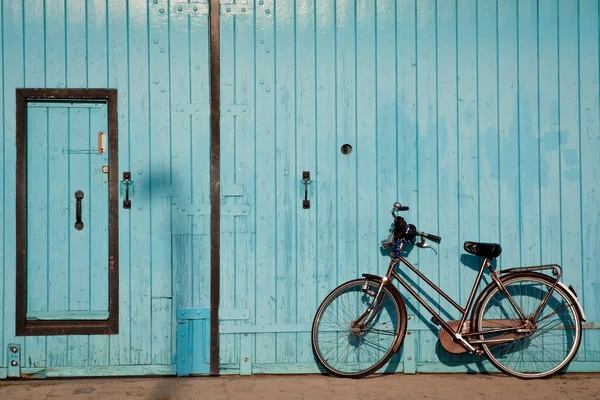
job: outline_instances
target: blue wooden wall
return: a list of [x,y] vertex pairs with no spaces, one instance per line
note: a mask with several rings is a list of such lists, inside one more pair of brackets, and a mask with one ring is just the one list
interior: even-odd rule
[[[461,247],[464,240],[499,241],[504,249],[498,268],[553,262],[563,264],[565,283],[574,285],[589,320],[583,343],[571,370],[600,370],[600,274],[596,259],[600,254],[598,178],[600,173],[599,30],[598,0],[355,0],[230,0],[221,6],[221,307],[231,317],[249,318],[221,322],[221,369],[223,373],[318,372],[310,345],[310,324],[319,303],[333,287],[364,272],[382,274],[388,263],[379,251],[379,242],[388,232],[391,204],[397,200],[412,207],[405,217],[422,230],[443,236],[439,254],[415,249],[408,258],[458,301],[464,304],[476,273]],[[1,198],[0,283],[0,375],[8,368],[7,344],[21,343],[25,372],[46,375],[174,374],[176,311],[183,307],[209,307],[209,90],[208,15],[206,2],[151,0],[88,0],[82,3],[62,0],[0,1],[0,131]],[[132,172],[135,189],[131,210],[120,209],[120,332],[113,336],[15,337],[15,91],[16,87],[106,87],[119,89],[119,170]],[[485,370],[474,358],[450,356],[438,348],[426,314],[408,298],[417,371]],[[302,170],[312,173],[308,194],[312,208],[303,210]],[[447,304],[430,290],[424,290],[445,309]],[[339,151],[344,143],[354,148],[348,156]],[[403,353],[397,357],[399,371],[403,370]]]

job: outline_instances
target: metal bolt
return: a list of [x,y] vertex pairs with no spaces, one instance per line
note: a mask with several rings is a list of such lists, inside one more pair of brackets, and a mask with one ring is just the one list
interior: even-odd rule
[[412,361],[412,357],[409,356],[407,359],[410,361],[411,359]]
[[198,11],[198,7],[194,7],[193,9],[194,11]]
[[245,12],[246,10],[246,8],[242,8],[242,12]]
[[18,348],[15,346],[11,346],[10,349],[11,352],[16,353],[18,352]]
[[227,8],[226,11],[229,12],[231,11],[231,8]]
[[164,9],[160,8],[162,9],[159,9],[160,14],[161,13],[164,13]]
[[178,10],[180,12],[183,10],[182,7],[179,7]]
[[11,366],[16,367],[18,366],[18,362],[14,360],[11,361]]
[[266,14],[270,14],[270,10],[268,9],[264,12],[266,12]]
[[108,173],[108,166],[103,166],[102,168],[102,172],[104,173]]
[[158,42],[158,39],[154,39],[153,42],[155,44],[159,43]]
[[407,335],[411,335],[412,332],[408,332]]

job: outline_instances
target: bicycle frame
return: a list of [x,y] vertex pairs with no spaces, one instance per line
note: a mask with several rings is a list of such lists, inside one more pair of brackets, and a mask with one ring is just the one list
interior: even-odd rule
[[[400,239],[394,245],[394,250],[391,255],[391,261],[387,273],[383,278],[371,304],[363,314],[355,322],[361,321],[370,314],[382,292],[383,286],[394,278],[439,322],[442,327],[466,349],[479,354],[480,350],[474,348],[471,344],[486,343],[497,343],[514,340],[514,338],[508,339],[479,339],[467,341],[464,337],[479,336],[498,333],[517,332],[523,329],[527,329],[524,320],[528,318],[505,288],[497,272],[492,268],[489,260],[484,257],[465,307],[463,308],[401,255],[403,246],[406,240]],[[490,270],[492,279],[506,296],[512,306],[521,318],[522,323],[518,326],[465,333],[461,334],[463,327],[472,308],[475,295],[482,279],[483,273],[486,267]],[[462,314],[461,318],[456,330],[452,329],[448,323],[395,271],[395,267],[401,263],[404,264],[446,300]],[[531,317],[535,320],[558,283],[561,274],[557,274],[554,284]],[[532,268],[541,269],[555,268],[554,265],[518,268],[504,271],[505,272],[525,271]],[[376,311],[364,324],[368,324],[377,313],[379,306]]]

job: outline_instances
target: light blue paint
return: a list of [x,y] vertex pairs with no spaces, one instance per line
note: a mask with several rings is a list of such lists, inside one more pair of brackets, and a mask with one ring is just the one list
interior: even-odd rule
[[[600,120],[597,1],[555,2],[472,0],[364,0],[282,1],[265,0],[223,6],[221,31],[221,211],[221,360],[223,373],[286,373],[319,372],[310,345],[310,323],[321,300],[338,284],[366,272],[382,274],[388,262],[377,249],[390,224],[389,207],[396,199],[411,206],[405,217],[421,229],[442,235],[439,255],[414,249],[408,258],[460,303],[465,301],[476,272],[461,247],[464,240],[500,241],[504,250],[496,265],[500,268],[543,262],[560,262],[565,269],[564,283],[574,285],[589,321],[600,321],[598,256],[600,216],[597,188]],[[54,0],[35,0],[24,3],[3,0],[0,9],[0,130],[1,243],[0,248],[1,348],[13,342],[22,346],[23,372],[38,371],[37,376],[55,376],[173,373],[173,355],[180,353],[178,309],[210,307],[209,55],[207,5],[174,7],[167,1],[88,0],[86,7]],[[15,182],[14,93],[16,87],[110,87],[119,90],[119,172],[132,171],[135,193],[130,211],[119,208],[120,254],[120,324],[117,336],[14,337]],[[105,123],[102,106],[76,103],[68,108],[31,104],[32,166],[45,167],[47,179],[33,175],[28,184],[42,195],[30,198],[31,243],[30,312],[100,312],[108,302],[106,268],[76,262],[76,258],[95,260],[106,247],[104,230],[95,229],[77,243],[72,228],[72,181],[93,182],[95,128]],[[478,371],[490,368],[468,357],[436,353],[437,328],[431,332],[427,314],[414,300],[406,299],[414,320],[415,370],[425,372]],[[597,329],[585,329],[581,350],[569,371],[600,370],[600,337]],[[107,225],[99,197],[85,195],[91,224]],[[311,171],[310,210],[302,209],[301,171]],[[208,319],[188,320],[188,331],[202,321],[202,342],[188,345],[208,349]],[[1,352],[0,377],[6,376],[8,356]],[[84,168],[71,169],[65,180],[69,162],[89,161]],[[72,143],[56,147],[65,132],[71,132]],[[409,351],[393,360],[399,372]],[[191,357],[189,371],[208,360]],[[348,142],[354,151],[343,156],[339,148]],[[434,295],[435,308],[447,308],[444,300]],[[227,309],[233,312],[244,319],[225,319]]]

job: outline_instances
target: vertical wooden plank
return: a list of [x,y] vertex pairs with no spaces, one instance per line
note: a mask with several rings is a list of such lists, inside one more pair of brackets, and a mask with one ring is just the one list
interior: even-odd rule
[[[4,209],[5,185],[7,180],[5,174],[4,161],[5,163],[4,144],[4,139],[6,135],[4,128],[5,113],[4,108],[0,105],[0,132],[3,138],[0,145],[0,166],[2,166],[2,173],[0,173],[0,205],[0,228],[3,229],[3,235],[0,241],[0,259],[2,262],[2,268],[0,268],[0,282],[4,282],[6,265],[5,258],[5,249],[7,245],[7,233],[4,229],[5,214]],[[8,23],[8,17],[5,22],[4,2],[0,2],[0,38],[0,66],[0,97],[2,104],[6,104],[6,99],[4,76],[6,67],[4,57],[4,28]],[[7,323],[5,316],[4,307],[0,312],[0,321],[2,321],[0,329],[0,345],[4,348],[5,327]],[[3,284],[0,284],[0,298],[5,305],[5,289]],[[2,354],[0,357],[0,367],[7,367],[6,355]]]
[[525,241],[521,246],[521,263],[525,265],[537,265],[540,260],[540,232],[539,211],[540,207],[539,192],[539,151],[538,144],[539,130],[538,113],[537,16],[537,4],[534,0],[518,1],[518,62],[519,84],[518,88],[519,114],[519,162],[521,234]]
[[[24,59],[25,49],[22,45],[24,36],[24,23],[22,3],[14,4],[9,0],[3,0],[2,5],[2,40],[3,54],[11,56],[5,56],[2,72],[3,85],[2,104],[4,118],[0,120],[0,129],[4,130],[1,141],[2,145],[2,213],[1,226],[3,230],[2,240],[2,281],[3,321],[1,329],[2,335],[2,349],[6,349],[9,343],[19,344],[23,348],[25,341],[23,337],[15,337],[15,323],[16,295],[15,291],[16,269],[10,265],[16,260],[15,248],[15,218],[11,217],[16,209],[14,190],[16,186],[15,172],[16,158],[16,146],[15,137],[16,125],[15,118],[10,117],[15,113],[15,89],[24,85],[25,66]],[[7,366],[7,355],[3,351],[0,357],[3,366]]]
[[[90,230],[93,226],[90,217],[90,177],[89,164],[90,154],[78,154],[78,150],[89,148],[89,110],[85,108],[68,108],[67,113],[67,127],[68,143],[66,150],[70,153],[67,157],[68,165],[68,197],[62,201],[69,204],[69,214],[70,220],[67,243],[69,254],[68,261],[69,265],[67,287],[63,289],[68,293],[68,310],[89,310],[89,292]],[[69,352],[68,357],[69,366],[88,366],[88,337],[81,335],[68,336],[67,343]],[[73,195],[79,190],[87,193],[81,201],[83,229],[75,230],[72,221],[76,213],[76,200]]]
[[339,283],[353,279],[358,275],[356,254],[357,236],[356,222],[357,202],[357,181],[356,156],[343,156],[339,150],[344,143],[355,143],[357,115],[356,104],[356,20],[354,2],[349,0],[337,0],[335,14],[335,90],[336,101],[335,108],[335,133],[337,140],[335,147],[335,153],[329,155],[336,160],[336,193],[333,198],[336,202],[337,233],[336,237],[341,246],[337,254],[337,271]]
[[[459,0],[457,13],[458,29],[458,97],[459,101],[458,112],[459,146],[458,166],[459,170],[458,184],[459,196],[459,235],[461,242],[468,240],[478,240],[479,236],[478,228],[479,210],[478,185],[479,174],[478,167],[477,97],[477,15],[476,0]],[[463,266],[460,270],[460,294],[458,300],[459,304],[465,304],[476,275],[476,270]],[[468,266],[477,268],[480,260],[467,256]]]
[[333,288],[339,284],[336,272],[338,247],[339,241],[337,237],[337,222],[332,198],[336,195],[334,182],[336,178],[335,163],[336,146],[335,129],[335,119],[331,116],[335,115],[335,87],[333,83],[335,79],[335,19],[334,0],[316,2],[316,129],[316,153],[315,202],[317,231],[317,302],[321,302]]
[[[69,302],[67,289],[68,283],[69,257],[65,257],[68,247],[70,230],[73,229],[75,212],[74,205],[74,193],[70,192],[68,179],[69,157],[62,151],[69,148],[68,133],[68,108],[48,108],[48,126],[53,128],[49,130],[49,140],[53,157],[50,157],[48,168],[48,181],[53,183],[48,187],[49,210],[53,210],[49,214],[49,236],[48,247],[55,250],[49,253],[48,285],[49,289],[48,310],[53,311],[68,310]],[[67,344],[68,336],[48,336],[47,341],[47,367],[56,367],[69,366],[70,353]]]
[[[598,231],[600,224],[600,214],[598,210],[600,199],[597,189],[597,183],[600,178],[600,167],[597,161],[597,156],[600,152],[600,125],[599,76],[598,33],[598,23],[599,7],[596,1],[581,1],[579,5],[579,68],[580,102],[579,107],[581,124],[580,128],[581,152],[580,158],[581,178],[581,239],[582,257],[581,272],[582,282],[575,280],[573,284],[582,303],[588,321],[598,321],[600,317],[600,305],[597,286],[600,281],[600,273],[593,260],[598,259],[600,248],[600,235]],[[576,359],[600,360],[600,343],[598,330],[592,331],[587,330],[584,335],[582,349]]]
[[[396,114],[397,122],[397,148],[395,156],[396,168],[398,172],[396,179],[397,185],[395,197],[392,201],[384,194],[379,192],[382,183],[378,183],[378,227],[387,228],[392,224],[390,213],[393,202],[397,201],[412,208],[403,214],[404,218],[411,221],[417,222],[418,210],[418,202],[417,137],[417,33],[416,27],[417,5],[416,0],[403,0],[397,2],[396,17],[396,30],[397,44],[395,49],[397,68],[397,84],[396,88],[397,96]],[[378,128],[378,149],[378,181],[386,178],[380,158],[381,151],[385,150],[385,143],[380,143]],[[385,273],[389,261],[382,257],[378,269],[379,274]],[[401,292],[408,303],[417,304],[403,287]],[[415,262],[419,252],[412,254],[411,262]]]
[[[34,174],[28,174],[27,185],[27,279],[27,311],[44,311],[48,309],[47,301],[49,296],[47,279],[48,275],[48,254],[50,250],[48,246],[48,222],[49,214],[60,210],[48,210],[48,162],[50,157],[48,137],[48,114],[46,108],[38,108],[28,107],[27,114],[27,167],[29,171],[39,171]],[[28,337],[22,352],[24,363],[22,362],[23,367],[45,367],[45,338],[33,337]]]
[[[437,85],[436,4],[434,0],[418,1],[416,27],[417,49],[417,146],[418,202],[415,207],[417,214],[415,221],[417,228],[427,232],[438,232],[438,147],[437,124]],[[413,257],[417,257],[419,270],[435,281],[439,283],[439,272],[438,256],[432,251],[422,251],[415,247]],[[447,307],[440,307],[440,296],[431,288],[424,283],[419,283],[421,292],[429,296],[432,306],[439,310]],[[436,358],[435,346],[422,346],[420,350],[421,358],[427,360]],[[426,310],[421,309],[423,321],[430,320],[430,315]],[[422,333],[421,338],[431,335],[428,331]]]
[[[41,303],[46,303],[48,293],[47,284],[48,271],[45,265],[49,247],[41,241],[48,237],[36,236],[43,228],[45,233],[47,226],[43,210],[45,206],[41,204],[31,204],[31,196],[28,196],[28,224],[28,245],[32,247],[27,253],[28,288],[32,290],[28,292],[27,307],[34,306],[40,310]],[[26,31],[24,43],[25,58],[30,62],[25,62],[25,85],[32,87],[44,87],[46,83],[44,71],[46,60],[44,29],[45,25],[45,7],[43,2],[30,3],[25,9],[23,17]],[[25,339],[25,345],[21,348],[26,364],[44,365],[45,338],[29,337]],[[31,139],[38,142],[39,147],[27,145],[28,157],[28,163],[27,168],[39,168],[45,171],[47,167],[48,155],[48,143],[43,136],[34,137]],[[42,202],[46,203],[47,186],[45,177],[39,176],[31,178],[31,185],[28,178],[28,193],[39,193],[38,199]],[[43,128],[42,134],[47,128],[46,112],[39,109],[34,113],[32,122],[39,128]],[[35,159],[44,164],[36,164]],[[27,132],[35,135],[31,129]],[[34,287],[29,285],[36,281]]]
[[582,266],[581,243],[582,239],[581,224],[581,183],[580,102],[580,84],[585,85],[580,79],[579,62],[579,24],[578,3],[559,0],[558,12],[559,94],[559,130],[561,218],[561,242],[563,250],[561,264],[564,268],[563,281],[570,284],[582,282]]
[[500,162],[500,212],[499,217],[501,222],[500,229],[500,243],[505,250],[499,259],[499,265],[506,269],[520,265],[520,245],[521,241],[520,230],[516,230],[515,226],[520,226],[519,205],[519,182],[518,109],[518,59],[517,36],[517,4],[515,0],[498,2],[498,69],[503,72],[498,77],[499,104],[498,105],[500,146],[499,144]]
[[[274,251],[276,245],[275,222],[276,199],[275,174],[275,104],[274,47],[275,43],[273,2],[267,1],[255,8],[256,41],[255,45],[255,80],[259,82],[255,96],[256,159],[261,160],[261,166],[256,168],[256,195],[255,204],[261,204],[256,209],[255,219],[256,223],[256,266],[255,279],[256,303],[253,313],[256,317],[256,324],[274,324],[276,320],[276,255]],[[256,336],[256,354],[255,359],[257,363],[275,363],[276,334],[265,334]]]
[[[220,163],[222,195],[222,211],[230,210],[233,206],[233,199],[224,197],[226,186],[234,184],[236,171],[235,164],[235,117],[226,113],[227,105],[236,103],[235,86],[236,81],[235,68],[235,25],[236,17],[230,14],[222,13],[220,23],[220,89],[221,119],[220,123],[221,131],[220,138],[221,154]],[[234,308],[236,295],[235,262],[235,248],[234,251],[221,252],[220,263],[221,268],[220,303],[220,308]],[[233,363],[240,356],[235,347],[234,335],[222,335],[220,343],[220,363]],[[221,217],[221,231],[220,240],[222,244],[229,243],[235,243],[235,216],[227,215],[222,212]],[[231,325],[232,321],[223,321],[219,323],[224,326]]]
[[[459,299],[459,269],[464,268],[460,263],[460,257],[462,250],[462,243],[457,235],[459,227],[458,213],[459,209],[458,188],[458,149],[459,143],[457,113],[458,108],[457,91],[457,10],[454,0],[446,0],[438,2],[437,23],[437,79],[438,83],[437,98],[438,162],[438,192],[439,224],[437,233],[443,238],[439,246],[439,261],[440,269],[439,273],[440,287],[450,296],[455,299]],[[457,318],[459,314],[453,307],[449,306],[445,308],[453,318]]]
[[544,2],[539,4],[539,76],[540,172],[540,195],[541,263],[561,263],[561,250],[560,208],[561,201],[560,194],[560,174],[559,129],[558,125],[559,111],[558,66],[558,2]]
[[[316,50],[315,17],[316,5],[310,0],[296,1],[296,25],[295,34],[296,40],[295,59],[296,63],[295,86],[296,119],[295,123],[296,135],[296,170],[287,176],[295,185],[295,198],[292,203],[296,216],[296,241],[297,257],[295,265],[296,271],[296,324],[311,324],[317,308],[316,283],[317,262],[316,249],[316,210],[315,195],[318,176],[316,168],[315,151],[317,142],[316,137]],[[297,345],[297,363],[310,362],[314,360],[309,333],[298,333],[296,341]],[[310,171],[313,182],[309,187],[308,193],[312,208],[306,210],[302,208],[303,185],[299,181],[300,171]]]
[[170,127],[170,114],[164,111],[170,109],[169,83],[170,69],[168,52],[169,34],[167,29],[169,22],[169,1],[161,0],[156,3],[149,4],[149,39],[152,44],[149,48],[150,104],[149,120],[150,124],[150,167],[152,224],[151,245],[152,268],[151,275],[152,297],[171,297],[171,272],[169,266],[171,256],[169,247],[171,231],[171,212],[170,199],[162,194],[158,189],[169,186],[171,182],[171,142],[168,134]]
[[[458,157],[459,141],[458,122],[457,65],[458,61],[457,42],[457,9],[455,0],[438,1],[437,10],[437,122],[438,139],[437,143],[438,155],[438,195],[439,225],[437,233],[443,238],[439,246],[439,286],[452,298],[458,300],[460,291],[460,273],[465,267],[461,264],[462,242],[459,236]],[[443,300],[445,311],[442,315],[450,319],[459,319],[460,312]],[[439,352],[439,358],[444,362],[458,361],[459,357],[445,352]],[[432,340],[425,344],[430,346],[436,340]]]
[[477,62],[478,74],[478,123],[479,145],[479,194],[480,208],[479,223],[480,241],[499,243],[499,208],[498,195],[499,191],[498,174],[499,161],[498,130],[498,78],[497,19],[497,11],[495,1],[478,2],[477,18],[478,34]]
[[[236,82],[234,96],[236,104],[245,105],[248,112],[235,117],[235,150],[234,162],[235,174],[234,178],[235,184],[243,186],[243,195],[235,198],[235,205],[249,205],[251,211],[248,216],[235,217],[235,285],[236,291],[235,308],[247,308],[254,311],[256,294],[254,285],[255,279],[255,237],[256,231],[255,210],[257,206],[255,199],[256,194],[255,173],[257,167],[254,150],[256,143],[254,127],[254,105],[255,87],[260,84],[255,81],[254,54],[254,45],[256,41],[254,27],[254,17],[250,15],[237,15],[234,20],[235,78]],[[246,362],[248,372],[251,368],[254,335],[240,335],[238,357],[243,357],[239,362]],[[247,324],[254,321],[255,315],[251,311],[250,320],[236,321],[235,324]],[[245,355],[249,356],[247,361],[245,361]]]
[[[296,143],[297,135],[295,123],[296,115],[296,89],[295,84],[296,68],[295,50],[296,40],[303,40],[295,37],[295,18],[294,1],[282,0],[275,3],[275,83],[275,145],[276,163],[275,168],[276,206],[276,298],[277,306],[275,324],[295,324],[297,307],[296,244],[296,210],[299,205],[298,194],[303,192],[298,178],[301,174],[296,165]],[[295,361],[296,337],[295,333],[283,333],[277,335],[276,363],[290,363]]]
[[[190,145],[191,169],[191,202],[195,204],[210,204],[210,116],[202,113],[191,120],[189,141]],[[190,19],[190,42],[194,51],[190,51],[190,96],[193,103],[206,103],[210,96],[209,21],[207,17],[195,17]],[[194,239],[192,255],[192,273],[193,277],[191,302],[195,306],[210,307],[210,230],[210,215],[193,217],[193,225]],[[205,342],[201,345],[207,345],[205,353],[208,361],[209,356],[208,349],[210,330],[206,329]],[[207,320],[205,326],[209,325]]]

